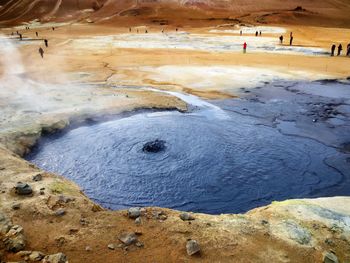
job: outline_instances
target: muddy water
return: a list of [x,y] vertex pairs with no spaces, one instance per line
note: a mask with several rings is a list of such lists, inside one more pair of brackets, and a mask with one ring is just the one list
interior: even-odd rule
[[[118,209],[134,206],[159,206],[192,211],[211,213],[220,213],[243,212],[255,207],[267,204],[272,201],[293,198],[344,195],[350,195],[350,155],[342,145],[350,140],[350,85],[336,82],[295,83],[279,82],[248,90],[242,89],[242,99],[237,99],[202,103],[192,96],[181,95],[183,99],[194,105],[190,113],[171,112],[141,113],[107,122],[84,126],[43,138],[31,154],[26,158],[44,169],[61,174],[78,183],[89,197],[106,207]],[[165,141],[165,149],[156,153],[148,153],[142,150],[144,144],[157,139]]]

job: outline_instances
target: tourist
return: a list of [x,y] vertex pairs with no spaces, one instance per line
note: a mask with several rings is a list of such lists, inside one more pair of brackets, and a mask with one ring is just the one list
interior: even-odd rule
[[176,28],[176,32],[178,32],[178,28]]
[[48,40],[46,38],[44,41],[46,47],[48,47]]
[[283,44],[283,36],[282,34],[279,38],[280,42],[280,44]]
[[331,48],[331,56],[334,56],[335,54],[336,45],[334,43]]
[[259,36],[262,36],[262,31],[260,31],[259,34]]
[[337,57],[338,56],[340,56],[343,49],[342,46],[342,44],[339,44],[338,49]]
[[347,46],[347,54],[345,55],[350,56],[350,42]]
[[246,41],[243,45],[243,53],[245,54],[247,49],[247,45]]
[[52,27],[53,32],[55,29],[55,27]]
[[148,30],[146,28],[145,33],[148,33]]
[[241,29],[240,31],[240,35],[241,37],[243,33]]
[[20,41],[21,40],[23,39],[22,34],[19,34]]
[[256,31],[255,35],[257,38],[258,34],[258,31]]
[[293,44],[293,42],[294,36],[293,38],[293,34],[291,31],[290,36],[290,46],[294,45]]
[[38,32],[36,32],[36,37],[38,37]]
[[43,58],[44,52],[44,51],[40,46],[39,51],[39,53],[42,58]]

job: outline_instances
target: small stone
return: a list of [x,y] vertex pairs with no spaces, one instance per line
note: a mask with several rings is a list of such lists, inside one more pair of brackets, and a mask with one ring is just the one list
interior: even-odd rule
[[55,214],[57,216],[62,216],[66,214],[66,211],[63,209],[61,208],[57,210],[56,209]]
[[42,175],[40,174],[36,174],[38,175],[33,176],[32,180],[36,182],[43,180],[42,179]]
[[44,195],[46,193],[42,190],[40,190],[39,194],[42,195]]
[[13,210],[19,210],[20,208],[20,204],[16,203],[17,204],[13,204],[12,207]]
[[118,239],[123,243],[128,246],[128,245],[135,244],[133,243],[137,242],[137,238],[135,233],[133,232],[131,232],[129,233],[126,232],[119,235]]
[[60,195],[59,198],[58,202],[59,200],[59,202],[68,203],[75,200],[75,198],[69,197],[62,195]]
[[186,213],[181,213],[183,214],[179,214],[181,215],[179,216],[181,220],[186,221],[188,221],[195,220],[194,216],[190,215],[192,214]]
[[89,252],[92,251],[91,247],[90,246],[86,246],[85,249],[85,250]]
[[113,250],[115,250],[115,245],[113,244],[108,244],[108,249]]
[[24,257],[28,256],[33,252],[31,251],[20,251],[15,254],[20,257]]
[[142,222],[140,217],[139,217],[135,219],[135,224],[140,225]]
[[38,251],[33,251],[29,256],[29,260],[32,261],[41,261],[45,256],[44,254]]
[[141,212],[139,207],[131,207],[133,208],[129,208],[128,211],[128,217],[134,219],[135,219],[141,216]]
[[190,256],[191,256],[200,252],[200,247],[197,241],[195,240],[189,240],[186,245],[187,254]]
[[32,194],[32,191],[33,193],[31,186],[26,183],[18,182],[16,186],[15,187],[15,191],[17,195],[28,195]]
[[140,248],[145,246],[144,245],[142,242],[138,241],[135,243],[135,246]]
[[67,257],[66,258],[65,254],[61,253],[59,253],[55,254],[46,256],[42,262],[43,263],[64,263],[68,262]]
[[262,221],[261,219],[261,224],[264,225],[268,225],[270,223],[268,221],[263,219]]
[[324,257],[323,262],[326,263],[339,263],[337,256],[332,252],[326,252],[324,255]]

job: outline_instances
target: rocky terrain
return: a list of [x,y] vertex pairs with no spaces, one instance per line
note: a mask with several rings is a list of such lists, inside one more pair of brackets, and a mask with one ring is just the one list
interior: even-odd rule
[[[348,44],[350,3],[345,0],[306,1],[256,0],[171,1],[53,0],[44,1],[14,0],[0,0],[1,47],[0,54],[0,262],[38,262],[55,263],[74,262],[150,262],[308,262],[343,263],[350,262],[350,198],[344,196],[313,199],[286,200],[254,209],[244,214],[211,215],[178,211],[159,207],[132,208],[121,211],[108,210],[91,201],[77,185],[61,176],[47,172],[22,159],[42,135],[91,122],[108,120],[135,110],[170,110],[185,112],[189,109],[185,99],[230,99],[238,97],[238,91],[250,93],[250,88],[266,85],[276,79],[304,81],[331,78],[346,79],[349,75],[349,57],[328,58],[328,50],[332,42]],[[310,104],[312,118],[331,118],[335,112],[340,120],[348,108],[344,101],[342,115],[334,109]],[[236,32],[240,27],[246,30],[250,51],[244,55],[240,52],[242,41]],[[288,37],[291,30],[295,35],[295,48],[276,44],[279,34]],[[164,142],[155,140],[144,146],[145,152],[159,152],[165,149]],[[42,46],[44,37],[50,40],[42,60],[36,50]],[[261,39],[251,35],[256,23],[265,30]],[[11,33],[18,30],[24,34],[24,42]],[[256,116],[260,115],[260,109],[249,108]],[[267,93],[265,100],[260,104],[265,106],[270,100]],[[308,136],[314,138],[318,131],[313,130]],[[298,90],[290,90],[298,96],[304,95]],[[348,152],[348,145],[343,145],[342,151]],[[183,96],[176,97],[174,92],[182,92]],[[286,114],[283,119],[289,122],[290,115]],[[270,29],[269,24],[281,26]],[[253,102],[254,92],[249,95]],[[164,27],[168,35],[163,34]]]

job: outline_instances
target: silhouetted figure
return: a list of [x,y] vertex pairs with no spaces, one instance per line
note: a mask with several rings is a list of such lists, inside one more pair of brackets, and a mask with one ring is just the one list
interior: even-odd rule
[[42,58],[43,58],[44,54],[44,50],[40,47],[39,49],[39,53]]
[[52,27],[53,32],[55,29],[55,27]]
[[16,34],[19,35],[19,33],[20,32],[16,31]]
[[38,37],[38,32],[36,32],[36,37]]
[[293,34],[291,31],[290,36],[290,46],[294,45],[293,44],[293,42],[294,36],[293,38]]
[[44,41],[46,47],[48,47],[48,40],[46,38]]
[[178,32],[178,28],[176,28],[176,32]]
[[256,31],[255,35],[257,38],[258,34],[258,31]]
[[20,41],[21,40],[23,39],[22,34],[19,34]]
[[145,33],[148,33],[148,30],[146,28]]
[[336,45],[334,43],[331,48],[331,56],[334,56],[335,54]]
[[345,55],[350,56],[350,44],[348,44],[347,47],[347,54]]
[[283,44],[283,36],[282,34],[279,38],[280,42],[280,44]]
[[241,29],[240,31],[240,35],[241,37],[243,33]]
[[338,56],[340,56],[343,49],[342,46],[342,44],[339,44],[338,49],[337,57]]
[[245,54],[247,50],[247,45],[246,41],[243,45],[243,53]]
[[260,31],[259,33],[260,37],[262,35],[262,31]]
[[131,32],[131,28],[129,28],[129,32]]

